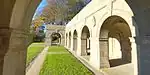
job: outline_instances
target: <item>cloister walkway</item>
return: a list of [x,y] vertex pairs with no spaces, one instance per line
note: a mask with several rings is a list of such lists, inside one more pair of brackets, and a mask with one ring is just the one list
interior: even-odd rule
[[[76,52],[76,55],[81,56],[90,55],[89,63],[94,67],[99,70],[105,68],[112,68],[112,66],[115,63],[110,60],[114,59],[122,59],[120,64],[128,63],[133,65],[129,67],[131,67],[133,71],[134,75],[150,75],[150,70],[149,72],[150,66],[150,39],[150,12],[150,0],[92,0],[89,4],[80,11],[67,25],[65,32],[65,47],[72,51]],[[0,0],[0,7],[1,10],[0,15],[0,47],[0,75],[25,75],[26,64],[26,60],[27,48],[29,44],[28,42],[29,36],[29,31],[32,18],[35,11],[41,0]],[[119,73],[124,74],[119,71]],[[122,63],[122,61],[126,61],[124,62]],[[89,52],[90,49],[90,54]]]

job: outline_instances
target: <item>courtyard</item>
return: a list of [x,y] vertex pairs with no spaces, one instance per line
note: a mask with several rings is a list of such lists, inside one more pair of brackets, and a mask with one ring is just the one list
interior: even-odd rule
[[[62,73],[67,74],[75,74],[80,75],[85,74],[89,75],[93,74],[100,75],[150,75],[150,28],[150,0],[0,0],[0,7],[1,10],[0,15],[0,75],[39,75],[45,74],[52,73],[57,75]],[[42,44],[32,43],[36,41],[37,42],[41,41],[45,43]],[[39,7],[41,10],[36,11]],[[59,70],[56,73],[55,69]],[[70,66],[74,66],[71,69]]]
[[[79,60],[70,53],[65,47],[61,46],[50,46],[48,49],[48,50],[45,55],[47,56],[44,58],[40,58],[40,59],[44,59],[41,67],[38,68],[36,65],[34,69],[40,69],[39,73],[37,74],[42,75],[94,75],[94,73],[83,64],[82,64],[80,60]],[[30,71],[35,71],[29,68],[33,67],[31,66],[35,64],[40,65],[36,63],[40,62],[38,61],[36,61],[42,52],[43,52],[44,48],[44,43],[33,43],[28,47],[27,54],[27,62],[26,60],[27,66],[27,72]],[[35,73],[28,73],[27,75],[33,74],[35,75]],[[41,61],[43,60],[39,60]]]
[[51,46],[48,51],[47,55],[42,68],[40,72],[40,75],[93,75],[93,73],[86,67],[77,59],[62,46]]

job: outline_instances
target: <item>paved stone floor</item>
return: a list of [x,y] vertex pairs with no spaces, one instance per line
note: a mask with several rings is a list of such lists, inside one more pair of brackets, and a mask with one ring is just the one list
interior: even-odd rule
[[126,64],[124,65],[123,65],[115,67],[104,69],[102,70],[104,74],[105,72],[105,75],[134,75],[133,72],[133,68],[132,64]]
[[81,56],[84,58],[89,61],[90,60],[90,56]]
[[50,47],[45,47],[44,49],[32,63],[33,63],[33,64],[29,66],[28,70],[26,70],[26,75],[39,75],[39,73],[44,61],[47,53],[48,52],[48,48]]

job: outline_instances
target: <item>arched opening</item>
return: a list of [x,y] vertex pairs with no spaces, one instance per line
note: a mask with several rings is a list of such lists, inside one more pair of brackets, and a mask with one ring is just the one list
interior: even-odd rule
[[0,2],[1,12],[0,17],[1,15],[0,22],[1,26],[0,27],[0,35],[1,35],[0,39],[0,43],[4,43],[5,44],[1,44],[0,51],[1,49],[0,66],[0,75],[25,75],[26,66],[27,50],[28,47],[31,43],[30,39],[32,39],[33,38],[29,38],[32,36],[30,32],[30,27],[32,18],[35,11],[37,7],[41,1],[42,0],[35,0],[37,1],[30,0],[26,1],[28,0],[1,0]]
[[76,53],[77,49],[77,39],[78,35],[76,29],[73,34],[73,49]]
[[28,42],[29,30],[32,18],[35,11],[37,7],[42,0],[6,0],[1,0],[0,3],[1,10],[0,15],[1,15],[0,22],[1,26],[0,27],[0,41],[1,45],[0,50],[1,50],[0,65],[0,75],[25,75],[26,61],[27,48],[29,44]]
[[69,48],[71,48],[71,32],[69,32]]
[[87,26],[84,26],[82,30],[81,37],[81,56],[85,57],[88,61],[89,60],[90,52],[90,34],[89,30]]
[[58,33],[52,33],[51,36],[51,45],[60,45],[61,43],[61,35]]
[[126,64],[131,63],[131,44],[129,38],[130,36],[131,38],[131,33],[130,29],[128,25],[124,19],[118,16],[112,16],[107,19],[106,19],[101,28],[99,37],[100,53],[100,68],[106,68],[113,67]]

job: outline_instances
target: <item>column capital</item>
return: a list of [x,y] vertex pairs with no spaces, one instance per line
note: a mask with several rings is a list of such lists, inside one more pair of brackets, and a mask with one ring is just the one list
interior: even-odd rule
[[9,37],[11,32],[11,29],[8,27],[0,27],[0,36],[3,37]]
[[8,27],[0,27],[0,56],[6,55],[5,54],[7,51],[9,46],[9,42],[11,34],[11,29]]
[[99,38],[99,41],[108,41],[108,38]]
[[26,30],[14,28],[10,28],[11,30],[10,29],[11,33],[10,32],[11,36],[10,34],[9,45],[9,50],[13,50],[11,51],[16,52],[19,50],[19,51],[24,50],[26,50],[27,47],[30,43],[29,44],[30,40],[29,42],[29,37],[33,37],[28,35],[32,34],[28,31],[30,30]]
[[25,38],[29,36],[30,33],[29,30],[18,29],[16,28],[11,28],[11,37],[21,38]]

